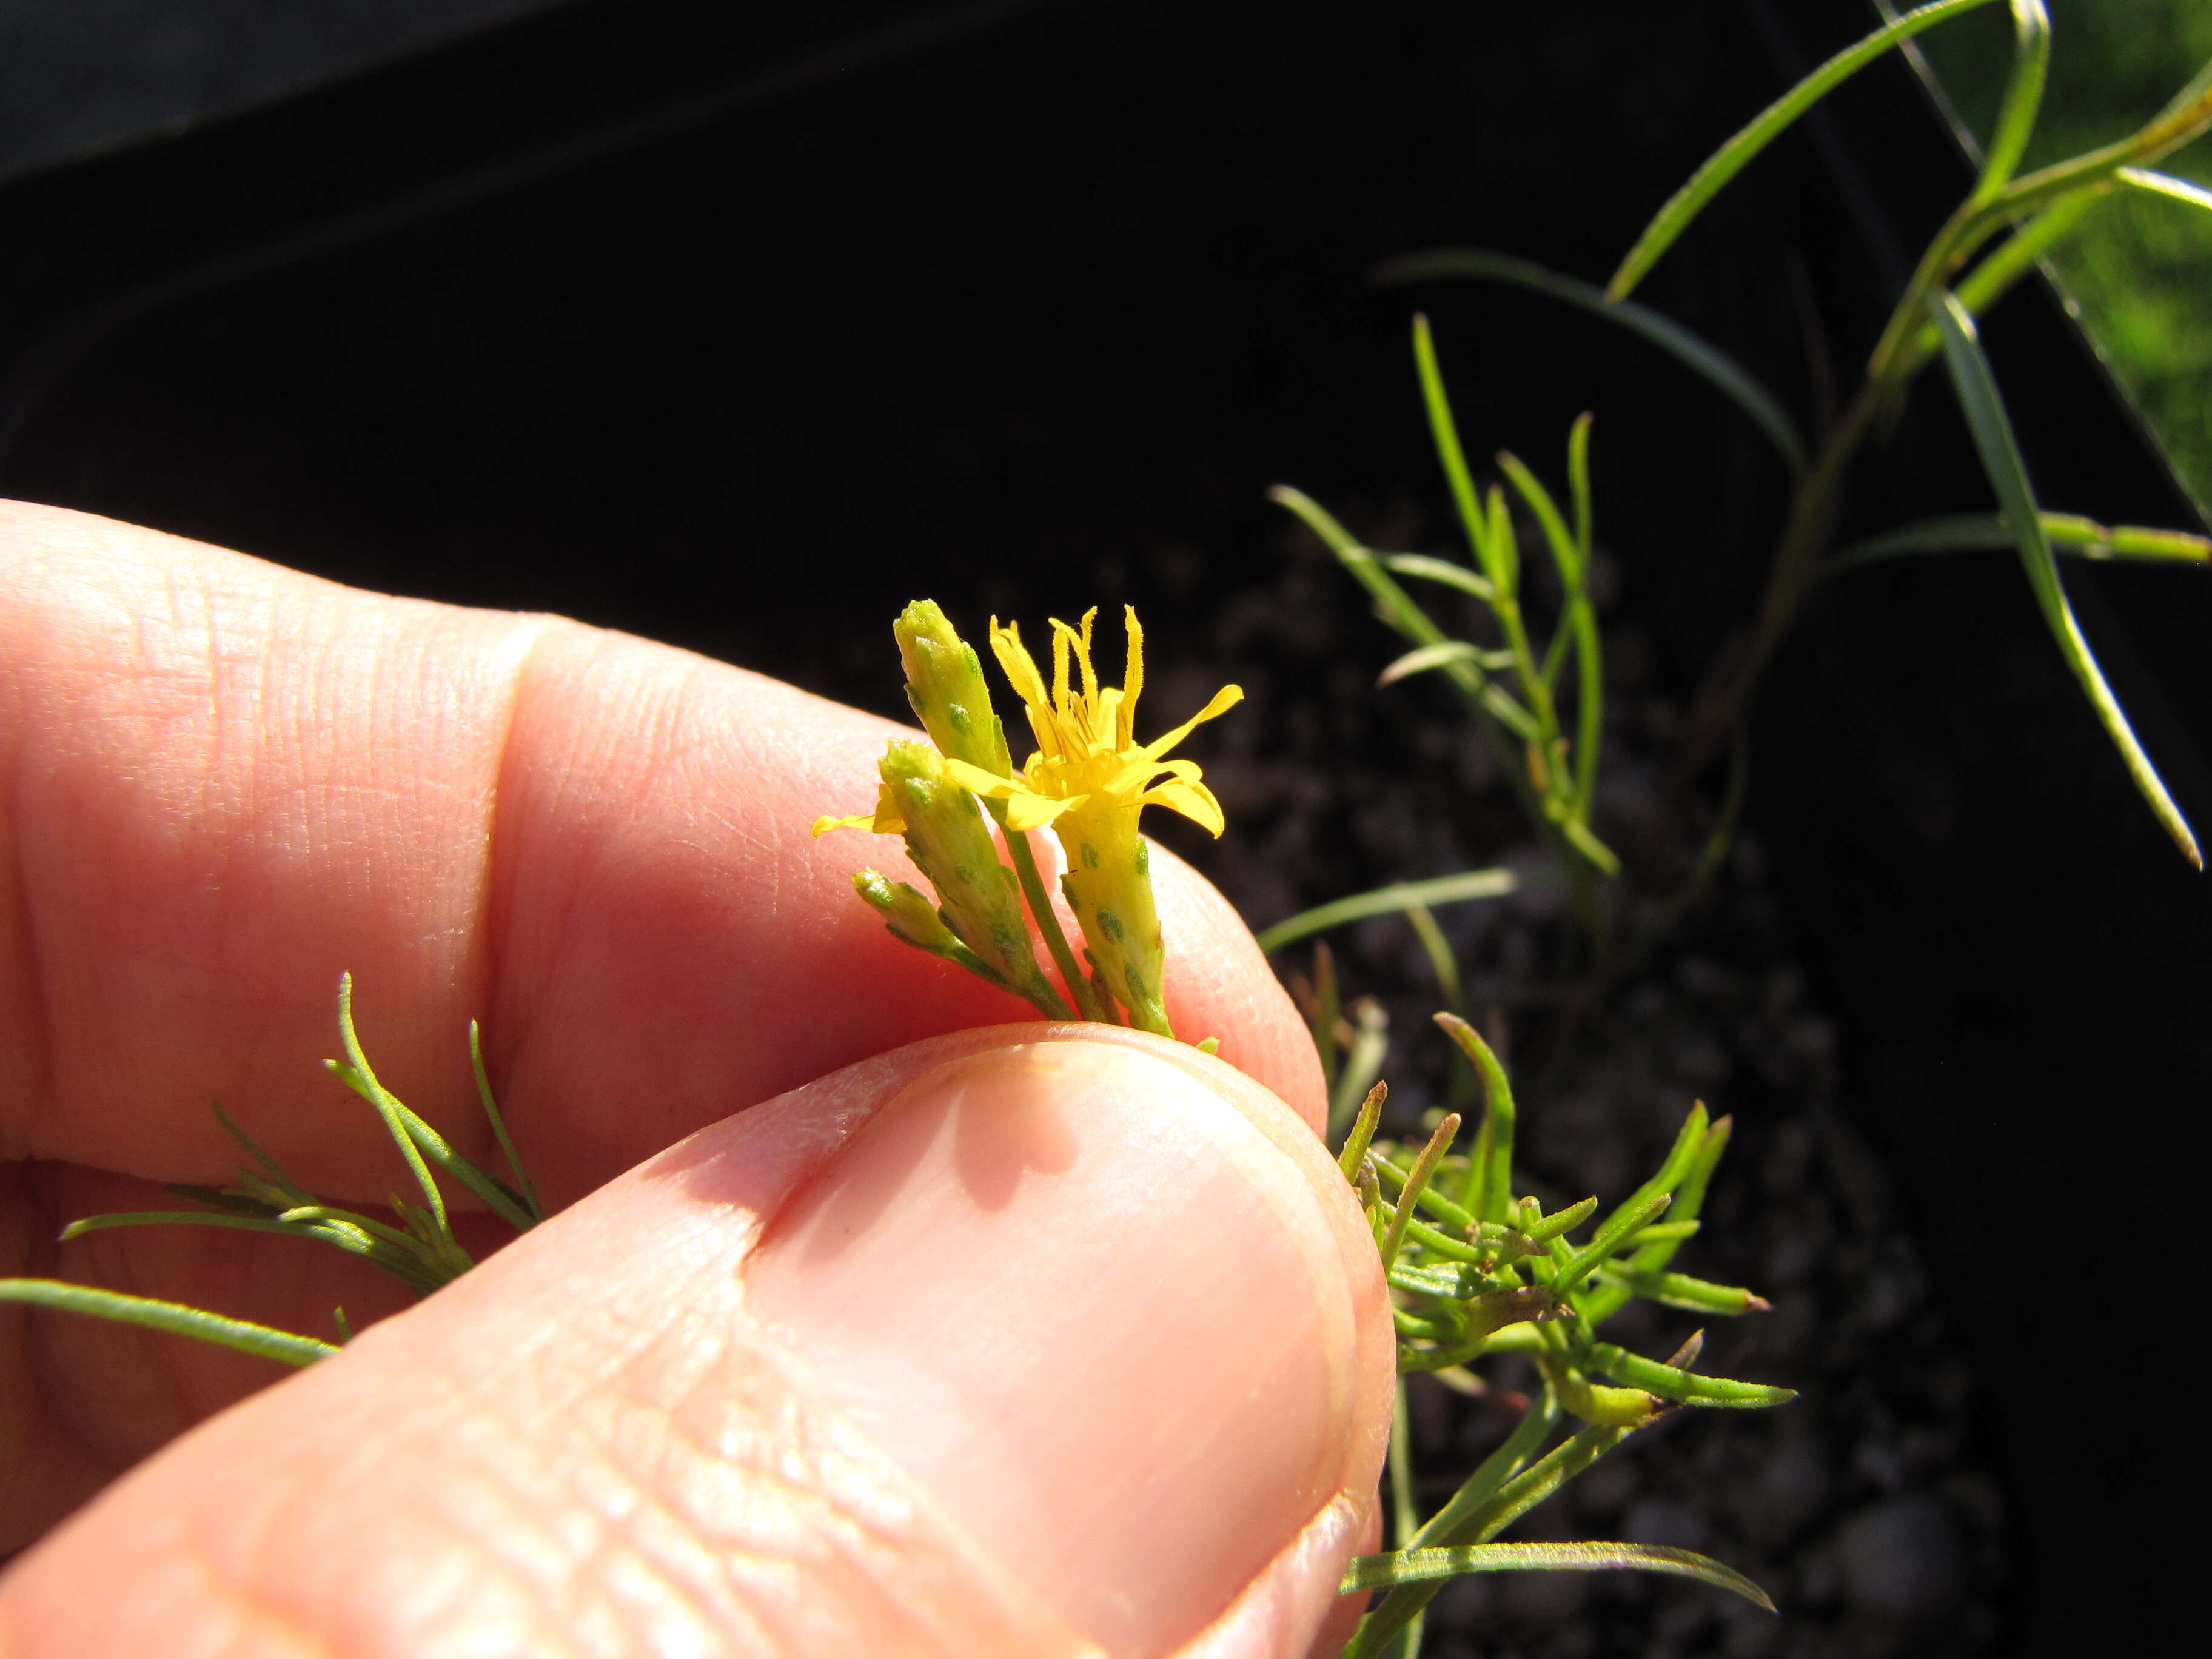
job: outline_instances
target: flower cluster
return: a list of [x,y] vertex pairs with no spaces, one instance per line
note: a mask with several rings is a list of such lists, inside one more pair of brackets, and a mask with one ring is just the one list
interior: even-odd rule
[[[1013,625],[991,621],[989,645],[1025,712],[1037,748],[1015,769],[977,657],[932,601],[908,605],[895,626],[911,703],[931,742],[894,742],[880,764],[878,799],[873,811],[817,820],[814,833],[853,827],[903,836],[910,858],[937,891],[936,905],[911,886],[864,870],[854,884],[896,935],[1024,996],[1051,1018],[1079,1013],[1170,1036],[1163,995],[1164,951],[1139,817],[1148,805],[1179,812],[1218,836],[1224,817],[1196,763],[1165,757],[1194,728],[1241,701],[1241,688],[1225,685],[1198,714],[1150,744],[1137,741],[1133,717],[1144,680],[1143,633],[1133,608],[1125,608],[1127,662],[1121,686],[1101,685],[1093,659],[1094,607],[1077,627],[1053,620],[1050,686]],[[1036,866],[1028,831],[1049,827],[1065,854],[1060,891],[1080,930],[1091,972],[1078,967]],[[1036,962],[1022,900],[1067,986],[1064,999]],[[983,815],[995,820],[1013,867],[1000,862]]]

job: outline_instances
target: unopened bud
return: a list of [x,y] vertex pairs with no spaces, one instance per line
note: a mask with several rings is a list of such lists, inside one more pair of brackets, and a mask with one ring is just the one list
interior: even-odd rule
[[977,653],[961,638],[934,601],[919,600],[910,603],[895,623],[894,631],[906,675],[908,699],[914,713],[940,751],[1000,777],[1010,776],[1012,769],[1001,722],[994,713]]

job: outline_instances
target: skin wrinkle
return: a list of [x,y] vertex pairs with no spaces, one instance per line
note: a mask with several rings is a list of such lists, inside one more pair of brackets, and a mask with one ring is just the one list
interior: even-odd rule
[[[212,1644],[203,1641],[198,1650],[225,1656],[273,1650],[264,1648],[244,1648],[238,1633],[240,1628],[258,1626],[280,1636],[289,1634],[282,1652],[305,1659],[331,1659],[340,1650],[319,1638],[311,1638],[291,1620],[281,1616],[264,1597],[252,1593],[233,1575],[224,1572],[206,1548],[180,1534],[172,1533],[172,1572],[187,1575],[198,1589],[199,1601],[206,1607],[220,1609],[227,1626]],[[195,1632],[205,1638],[209,1633],[204,1621]]]
[[[489,797],[484,808],[476,900],[471,910],[476,927],[471,963],[463,979],[475,989],[477,1002],[488,1012],[498,1005],[504,958],[497,878],[502,840],[501,833],[520,708],[533,678],[532,670],[542,644],[561,626],[555,617],[535,615],[521,618],[507,642],[507,663],[496,681],[504,692],[495,744]],[[470,1129],[455,1143],[481,1149],[490,1135],[479,1114],[465,1115]],[[493,1070],[491,1054],[485,1053],[486,1073],[495,1096],[507,1110],[501,1088],[506,1069]],[[510,1111],[507,1115],[510,1135],[520,1135],[522,1129]],[[465,1154],[479,1164],[487,1163],[486,1152],[472,1150]]]

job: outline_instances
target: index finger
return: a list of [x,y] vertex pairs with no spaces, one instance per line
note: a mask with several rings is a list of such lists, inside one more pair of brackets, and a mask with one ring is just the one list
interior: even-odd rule
[[[811,842],[812,817],[866,804],[889,724],[723,664],[575,623],[369,596],[186,541],[59,510],[10,505],[0,512],[0,846],[14,881],[0,884],[0,1142],[7,1156],[63,1159],[165,1179],[210,1179],[233,1160],[205,1112],[217,1097],[306,1182],[349,1189],[379,1142],[374,1121],[335,1104],[313,1074],[332,1047],[331,996],[341,969],[355,973],[363,1042],[395,1092],[458,1130],[473,1121],[465,1027],[482,1018],[488,1059],[539,1186],[556,1203],[601,1182],[692,1129],[857,1059],[937,1033],[1024,1017],[1026,1006],[890,939],[849,890],[850,870],[868,861],[908,874],[891,842]],[[1222,1055],[1316,1120],[1321,1086],[1310,1042],[1242,923],[1204,880],[1165,858],[1155,864],[1170,945],[1168,999],[1179,1030],[1222,1038]]]

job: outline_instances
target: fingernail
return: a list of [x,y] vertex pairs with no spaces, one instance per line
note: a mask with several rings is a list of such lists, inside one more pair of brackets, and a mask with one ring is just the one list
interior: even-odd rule
[[1343,1476],[1355,1383],[1354,1292],[1313,1182],[1239,1110],[1191,1071],[1137,1048],[1079,1040],[1017,1045],[958,1060],[914,1081],[776,1220],[744,1272],[747,1299],[823,1399],[872,1438],[972,1541],[1082,1635],[1117,1659],[1164,1653],[1203,1630],[1334,1494]]

